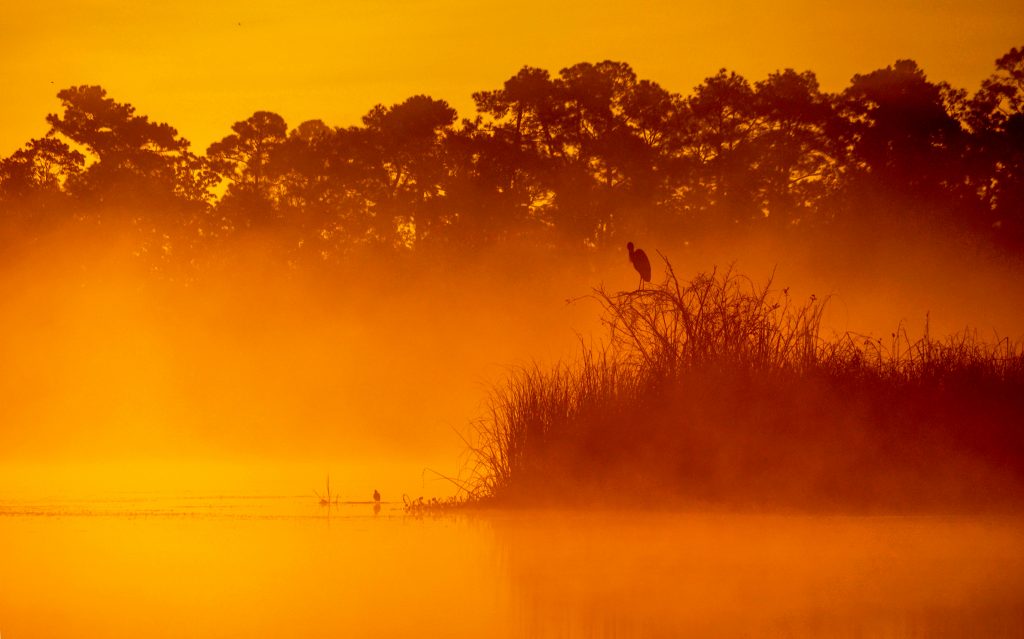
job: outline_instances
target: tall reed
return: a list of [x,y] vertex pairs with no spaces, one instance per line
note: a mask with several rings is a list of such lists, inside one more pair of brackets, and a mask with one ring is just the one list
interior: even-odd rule
[[[762,285],[730,269],[700,274],[682,281],[665,258],[665,277],[659,284],[633,292],[613,292],[598,287],[590,297],[598,302],[608,337],[599,344],[582,343],[575,360],[544,369],[534,365],[516,370],[490,396],[486,414],[475,422],[468,438],[468,498],[498,502],[563,503],[602,501],[650,502],[671,499],[809,504],[970,502],[972,491],[996,484],[998,493],[1016,499],[1024,482],[1024,349],[1011,340],[984,342],[971,330],[936,340],[925,327],[924,336],[913,340],[902,326],[885,340],[850,333],[824,338],[820,327],[827,300],[813,296],[799,301],[768,279]],[[957,479],[955,471],[972,475],[966,482]],[[942,462],[949,472],[935,472],[934,464]]]

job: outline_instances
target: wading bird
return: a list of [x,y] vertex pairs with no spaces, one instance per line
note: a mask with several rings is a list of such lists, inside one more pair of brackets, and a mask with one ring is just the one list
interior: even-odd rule
[[373,498],[375,502],[380,502],[381,498],[381,496],[379,492],[375,489],[373,494]]
[[651,267],[650,262],[645,252],[641,249],[634,249],[633,242],[628,242],[627,247],[629,254],[629,258],[632,264],[639,274],[641,278],[639,290],[643,288],[643,282],[651,282]]

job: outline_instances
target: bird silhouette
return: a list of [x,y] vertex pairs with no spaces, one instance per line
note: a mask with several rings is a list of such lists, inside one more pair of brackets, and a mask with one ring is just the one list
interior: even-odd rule
[[381,496],[379,492],[375,489],[373,494],[373,498],[375,502],[380,502],[381,498]]
[[627,249],[629,253],[629,258],[633,266],[640,275],[641,279],[638,291],[643,288],[643,282],[651,282],[651,267],[650,262],[645,252],[641,249],[634,249],[633,242],[627,242]]

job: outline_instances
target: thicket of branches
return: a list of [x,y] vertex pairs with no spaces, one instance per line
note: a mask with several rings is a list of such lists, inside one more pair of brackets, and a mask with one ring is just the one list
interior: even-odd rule
[[928,333],[913,341],[900,329],[886,341],[848,334],[824,338],[819,327],[825,299],[793,300],[787,292],[725,270],[680,280],[666,259],[666,278],[654,287],[626,294],[595,290],[609,336],[601,345],[583,345],[578,360],[546,369],[535,366],[518,370],[492,393],[488,411],[470,433],[467,496],[472,502],[565,504],[603,502],[645,505],[656,503],[753,503],[764,506],[894,509],[1003,506],[1024,501],[1024,347],[1007,340],[988,344],[969,331],[937,340]]
[[62,223],[133,228],[141,254],[180,255],[254,230],[273,238],[285,253],[314,260],[335,260],[363,247],[409,251],[435,246],[479,247],[518,237],[539,245],[587,247],[618,245],[627,237],[676,237],[744,228],[872,228],[893,217],[976,234],[1017,250],[1024,242],[1024,48],[1014,48],[996,61],[994,73],[973,93],[932,80],[910,59],[854,77],[841,93],[823,92],[813,72],[786,69],[754,82],[722,69],[685,95],[669,91],[620,62],[580,63],[554,73],[526,66],[498,88],[473,94],[477,112],[462,120],[445,101],[419,95],[398,104],[373,107],[359,126],[333,127],[315,119],[290,128],[278,114],[258,110],[200,155],[171,125],[151,121],[98,86],[75,86],[58,92],[62,111],[47,116],[50,132],[0,161],[0,239],[6,243],[27,241]]

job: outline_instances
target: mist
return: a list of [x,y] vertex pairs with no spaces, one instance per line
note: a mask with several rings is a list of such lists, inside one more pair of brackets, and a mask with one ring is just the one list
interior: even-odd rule
[[[225,480],[235,489],[248,480],[265,490],[305,491],[320,487],[329,471],[342,494],[360,495],[379,487],[396,498],[403,492],[448,493],[453,488],[429,473],[430,483],[423,487],[424,468],[455,476],[462,445],[457,432],[477,413],[487,389],[518,363],[564,357],[594,320],[583,306],[566,304],[566,297],[585,291],[587,264],[521,264],[513,257],[465,261],[451,255],[436,262],[366,255],[350,268],[298,269],[267,253],[262,238],[248,238],[220,249],[204,270],[181,282],[152,271],[121,240],[72,232],[54,234],[3,267],[0,317],[5,365],[0,383],[4,467],[39,465],[30,482],[4,478],[19,490],[41,481],[51,490],[75,489],[97,480],[104,489],[126,490],[179,487],[178,482],[212,489]],[[154,478],[144,468],[193,463],[203,477],[171,471]],[[59,468],[94,464],[101,472],[70,477]]]
[[[623,247],[597,251],[561,251],[512,243],[486,251],[450,249],[425,255],[367,251],[340,265],[297,264],[269,237],[253,232],[189,257],[187,268],[167,268],[178,256],[163,256],[161,269],[138,251],[132,233],[67,226],[42,237],[27,250],[8,254],[0,274],[0,348],[5,364],[0,382],[0,448],[7,491],[45,493],[174,490],[306,493],[321,488],[329,473],[336,493],[360,499],[377,487],[390,497],[456,494],[465,464],[465,435],[471,422],[485,413],[486,399],[519,367],[573,360],[583,343],[599,343],[608,336],[592,294],[596,286],[627,292],[638,286]],[[1022,269],[1017,259],[935,234],[910,241],[841,235],[806,238],[759,236],[674,238],[636,237],[654,258],[655,281],[663,275],[666,257],[682,276],[730,268],[756,282],[787,290],[796,299],[829,297],[823,326],[830,331],[886,338],[901,326],[909,333],[942,335],[973,327],[984,339],[1024,336],[1024,291],[1017,284]]]

